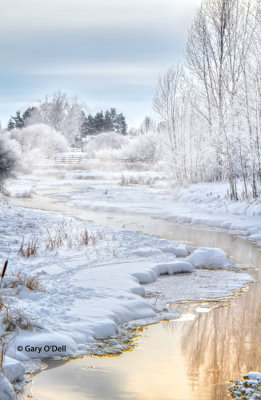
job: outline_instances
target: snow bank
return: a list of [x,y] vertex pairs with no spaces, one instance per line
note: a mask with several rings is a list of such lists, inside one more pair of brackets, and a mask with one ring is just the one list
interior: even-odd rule
[[191,248],[188,246],[182,243],[175,243],[175,247],[174,245],[165,245],[165,246],[161,248],[161,251],[168,253],[171,253],[177,256],[178,257],[184,257],[188,256],[191,252]]
[[12,383],[19,381],[23,381],[24,377],[25,369],[22,363],[15,359],[14,359],[7,356],[4,358],[3,365],[3,371],[6,378]]
[[245,379],[252,380],[256,380],[261,382],[261,373],[257,372],[250,372],[242,377]]
[[[232,201],[227,198],[228,183],[215,183],[191,185],[187,188],[175,191],[167,185],[162,174],[152,171],[147,171],[144,164],[142,172],[137,163],[131,164],[133,169],[131,173],[121,163],[99,163],[87,166],[92,171],[81,172],[85,185],[79,181],[79,171],[65,175],[62,182],[54,179],[50,181],[50,176],[46,177],[41,173],[41,181],[37,175],[25,177],[20,177],[19,181],[8,181],[4,186],[12,193],[18,192],[23,195],[26,187],[28,194],[33,187],[33,192],[46,193],[47,188],[55,190],[59,182],[61,193],[56,196],[71,206],[84,209],[119,212],[120,213],[127,212],[151,215],[172,221],[202,225],[237,231],[256,243],[261,245],[261,202]],[[68,186],[72,187],[77,190],[68,190]],[[53,179],[56,171],[51,171]],[[128,185],[132,180],[136,184]],[[62,185],[66,186],[62,193]],[[150,184],[144,185],[145,181]]]
[[226,269],[230,270],[233,269],[237,269],[234,263],[229,258],[227,254],[222,250],[218,248],[199,248],[194,251],[194,253],[187,258],[187,261],[191,263],[194,268],[220,269]]
[[16,400],[16,396],[14,391],[10,383],[5,376],[1,373],[0,374],[0,396],[1,400]]

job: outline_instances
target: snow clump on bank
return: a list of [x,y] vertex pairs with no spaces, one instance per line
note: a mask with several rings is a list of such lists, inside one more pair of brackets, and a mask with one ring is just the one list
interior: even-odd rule
[[188,257],[187,261],[191,263],[194,268],[203,268],[216,270],[219,269],[224,269],[229,270],[234,269],[238,269],[233,262],[224,251],[218,248],[199,248],[194,251],[194,253]]
[[236,400],[244,400],[242,399],[249,400],[260,400],[261,398],[261,374],[258,372],[251,372],[249,373],[243,377],[244,381],[236,381],[234,385],[231,387],[229,389],[231,397]]

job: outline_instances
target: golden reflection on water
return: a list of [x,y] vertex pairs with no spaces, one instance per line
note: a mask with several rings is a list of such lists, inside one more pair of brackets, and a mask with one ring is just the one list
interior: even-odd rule
[[260,370],[261,360],[261,305],[256,293],[260,293],[260,285],[254,283],[247,294],[232,299],[229,306],[219,307],[217,303],[212,304],[214,308],[207,312],[196,313],[195,309],[201,306],[195,303],[191,304],[191,314],[195,315],[194,320],[177,320],[161,323],[144,329],[143,335],[137,339],[139,344],[133,351],[125,353],[118,357],[86,357],[66,364],[58,368],[46,370],[35,378],[33,389],[34,398],[38,400],[101,399],[115,400],[120,399],[143,400],[221,400],[229,398],[227,391],[230,379],[236,379],[251,370]]

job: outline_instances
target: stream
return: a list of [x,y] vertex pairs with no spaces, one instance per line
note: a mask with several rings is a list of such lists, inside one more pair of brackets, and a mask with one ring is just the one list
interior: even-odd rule
[[181,224],[145,215],[127,213],[121,214],[88,210],[68,206],[53,193],[48,196],[35,196],[31,199],[15,198],[10,199],[10,204],[20,206],[60,212],[84,221],[132,230],[170,240],[183,241],[193,246],[210,247],[220,247],[230,255],[237,264],[256,267],[250,272],[255,281],[243,294],[231,297],[219,302],[213,300],[198,302],[189,301],[172,304],[174,310],[184,309],[185,318],[167,321],[141,328],[136,335],[134,349],[117,356],[106,356],[102,357],[90,356],[64,363],[53,361],[48,361],[48,368],[33,378],[33,382],[26,387],[23,399],[31,398],[35,400],[88,400],[97,399],[120,400],[221,400],[229,398],[227,390],[230,385],[229,381],[241,378],[243,374],[253,370],[261,371],[261,282],[260,278],[261,256],[260,248],[232,232],[224,230],[186,224]]

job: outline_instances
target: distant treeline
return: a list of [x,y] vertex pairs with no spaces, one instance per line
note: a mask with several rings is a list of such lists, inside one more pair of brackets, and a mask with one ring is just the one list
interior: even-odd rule
[[[80,132],[82,137],[89,135],[93,135],[98,134],[102,132],[107,132],[111,131],[123,134],[127,134],[127,124],[125,118],[122,113],[118,114],[116,108],[112,108],[109,110],[97,112],[94,116],[90,114],[86,115],[84,111],[81,111],[80,120]],[[22,115],[20,111],[17,111],[15,116],[11,116],[11,117],[8,123],[7,129],[10,130],[17,128],[21,129],[22,128],[36,122],[46,122],[45,114],[42,109],[38,109],[37,107],[29,107]],[[48,122],[56,128],[57,128],[52,122],[48,117]]]
[[11,116],[8,122],[8,124],[7,129],[10,130],[17,128],[23,128],[23,127],[28,125],[27,122],[33,114],[33,113],[37,112],[37,108],[35,107],[29,107],[21,116],[21,112],[19,111],[17,111],[15,116]]
[[111,108],[110,110],[106,110],[104,114],[103,111],[97,112],[95,116],[93,116],[90,114],[87,116],[84,115],[84,120],[81,129],[82,136],[93,135],[103,132],[107,132],[111,131],[123,134],[127,134],[127,126],[125,118],[122,113],[118,114],[115,108]]

